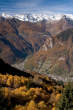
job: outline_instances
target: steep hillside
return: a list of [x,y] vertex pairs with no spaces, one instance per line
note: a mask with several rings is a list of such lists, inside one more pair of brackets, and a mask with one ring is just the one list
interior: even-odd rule
[[54,80],[50,78],[45,75],[43,75],[36,73],[32,73],[24,72],[14,68],[9,65],[5,63],[0,59],[0,109],[3,110],[9,110],[7,109],[12,110],[52,110],[56,108],[56,105],[60,97],[64,87],[63,83],[61,81],[57,82]]
[[41,47],[39,51],[35,53],[32,57],[28,58],[25,63],[24,68],[28,70],[35,71],[42,73],[54,74],[55,75],[61,76],[67,78],[70,76],[71,77],[73,73],[73,59],[72,61],[73,57],[73,28],[71,29],[69,29],[61,33],[56,36],[52,37],[49,37],[45,42],[43,46]]
[[[46,35],[44,33],[40,27],[39,25],[27,22],[20,21],[14,18],[10,19],[7,19],[0,17],[0,58],[2,58],[7,62],[11,64],[18,62],[16,61],[21,61],[27,57],[29,55],[33,53],[39,49],[41,45],[43,45],[44,42],[48,36]],[[45,35],[45,37],[43,36]]]

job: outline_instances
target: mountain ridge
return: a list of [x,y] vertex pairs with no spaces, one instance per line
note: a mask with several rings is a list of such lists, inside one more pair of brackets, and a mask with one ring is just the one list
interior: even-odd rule
[[52,15],[46,14],[30,14],[32,13],[20,14],[11,15],[4,13],[3,12],[1,16],[5,18],[10,18],[10,19],[14,18],[18,19],[22,21],[36,22],[37,22],[41,21],[46,20],[50,22],[57,21],[63,18],[64,17],[68,18],[73,20],[73,14],[56,14]]
[[[38,22],[35,23],[26,21],[22,21],[15,18],[10,18],[12,19],[7,18],[7,19],[3,17],[0,17],[0,57],[5,61],[10,64],[21,63],[21,61],[26,60],[26,58],[31,56],[41,49],[42,48],[43,50],[45,47],[47,52],[47,46],[48,48],[48,49],[53,47],[53,43],[51,42],[53,42],[52,38],[54,39],[55,36],[64,31],[68,29],[69,29],[73,28],[73,20],[68,18],[65,17],[67,16],[63,16],[63,18],[61,20],[52,22],[50,24],[49,22],[45,20]],[[45,46],[45,42],[47,41],[47,43]],[[48,44],[49,42],[49,46]],[[43,45],[43,48],[42,47]]]

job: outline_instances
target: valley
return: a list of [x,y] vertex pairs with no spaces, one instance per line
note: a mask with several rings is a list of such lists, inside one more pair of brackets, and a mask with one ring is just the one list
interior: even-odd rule
[[[65,15],[60,15],[54,16],[54,19],[52,19],[49,15],[47,20],[44,15],[42,19],[39,20],[37,14],[36,17],[38,20],[35,22],[31,20],[30,22],[30,16],[29,18],[28,21],[20,19],[15,17],[11,17],[7,15],[2,15],[0,18],[0,58],[1,58],[6,62],[14,67],[15,67],[21,70],[25,71],[37,72],[43,74],[47,73],[48,75],[52,74],[52,77],[56,77],[56,79],[61,79],[66,76],[67,76],[66,79],[67,81],[68,77],[71,77],[73,73],[72,74],[73,68],[73,60],[72,62],[73,57],[72,53],[73,53],[73,31],[73,21],[71,16]],[[32,16],[31,14],[32,18],[34,18],[33,14]],[[20,17],[22,17],[21,15]]]
[[72,110],[73,108],[73,78],[73,16],[71,15],[57,15],[53,16],[39,15],[28,15],[30,14],[13,16],[9,15],[3,14],[0,17],[0,99],[1,97],[0,104],[0,110]]

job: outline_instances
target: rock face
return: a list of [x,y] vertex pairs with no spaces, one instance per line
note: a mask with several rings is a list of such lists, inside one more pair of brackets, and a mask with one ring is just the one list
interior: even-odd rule
[[45,41],[44,45],[40,48],[40,50],[47,51],[48,51],[49,48],[53,48],[53,44],[54,46],[53,42],[53,38],[51,37],[50,37]]
[[50,73],[61,76],[69,76],[67,75],[71,76],[73,72],[73,53],[72,55],[73,51],[73,28],[71,29],[69,29],[63,32],[62,32],[56,36],[55,36],[50,39],[50,38],[46,40],[44,44],[37,53],[36,53],[26,61],[25,68],[30,70],[33,71],[37,71],[41,73],[47,73],[51,74]]

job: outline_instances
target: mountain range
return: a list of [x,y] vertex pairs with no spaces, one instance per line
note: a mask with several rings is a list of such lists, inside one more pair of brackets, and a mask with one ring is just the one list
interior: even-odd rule
[[72,20],[73,20],[73,14],[55,14],[51,15],[44,13],[46,14],[33,14],[35,13],[31,14],[32,13],[19,14],[11,15],[4,13],[3,12],[1,16],[5,18],[9,18],[7,19],[11,18],[9,19],[15,18],[22,21],[36,22],[38,22],[44,20],[48,20],[46,21],[51,22],[59,20],[63,18],[64,17],[68,18]]
[[[6,62],[22,70],[26,70],[35,71],[41,73],[55,74],[63,76],[68,75],[71,77],[72,75],[73,67],[72,69],[73,63],[73,15],[69,14],[62,15],[62,14],[51,15],[43,14],[45,15],[39,14],[35,14],[13,15],[13,16],[3,13],[0,17],[0,58],[1,58]],[[71,74],[68,74],[69,73]]]

